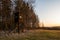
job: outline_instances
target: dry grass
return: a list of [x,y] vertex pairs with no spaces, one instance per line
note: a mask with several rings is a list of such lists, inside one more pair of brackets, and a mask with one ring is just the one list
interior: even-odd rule
[[60,30],[31,30],[29,31],[24,33],[16,34],[18,33],[13,34],[13,33],[8,36],[0,37],[0,40],[60,40]]

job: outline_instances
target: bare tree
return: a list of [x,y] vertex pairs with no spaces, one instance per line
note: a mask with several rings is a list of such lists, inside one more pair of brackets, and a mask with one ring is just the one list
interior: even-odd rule
[[[36,26],[38,26],[39,21],[37,16],[34,11],[34,4],[35,0],[1,0],[0,3],[0,15],[1,13],[0,18],[0,25],[4,24],[2,25],[4,25],[2,29],[10,31],[12,30],[13,32],[13,30],[16,31],[16,29],[19,34],[20,31],[24,31],[25,29],[32,28],[36,28]],[[2,20],[2,21],[1,22],[1,20]],[[5,27],[5,28],[4,29],[4,27]]]

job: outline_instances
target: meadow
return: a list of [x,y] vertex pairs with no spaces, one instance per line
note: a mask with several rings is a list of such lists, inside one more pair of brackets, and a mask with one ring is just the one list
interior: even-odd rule
[[37,30],[29,30],[28,32],[20,33],[21,34],[15,33],[16,34],[13,33],[9,35],[4,36],[0,36],[0,40],[60,40],[60,30],[45,30],[39,29]]

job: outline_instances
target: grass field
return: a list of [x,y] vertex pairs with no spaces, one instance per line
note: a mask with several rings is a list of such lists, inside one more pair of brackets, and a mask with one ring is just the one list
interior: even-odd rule
[[60,31],[58,30],[32,30],[34,31],[30,30],[31,31],[23,33],[17,34],[18,33],[14,34],[8,36],[0,37],[0,40],[60,40]]

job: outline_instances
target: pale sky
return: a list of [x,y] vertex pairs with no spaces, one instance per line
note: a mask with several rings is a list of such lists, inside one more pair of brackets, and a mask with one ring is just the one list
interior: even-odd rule
[[39,21],[44,23],[45,26],[60,26],[60,0],[36,0],[35,5],[35,12],[38,16],[39,17]]

